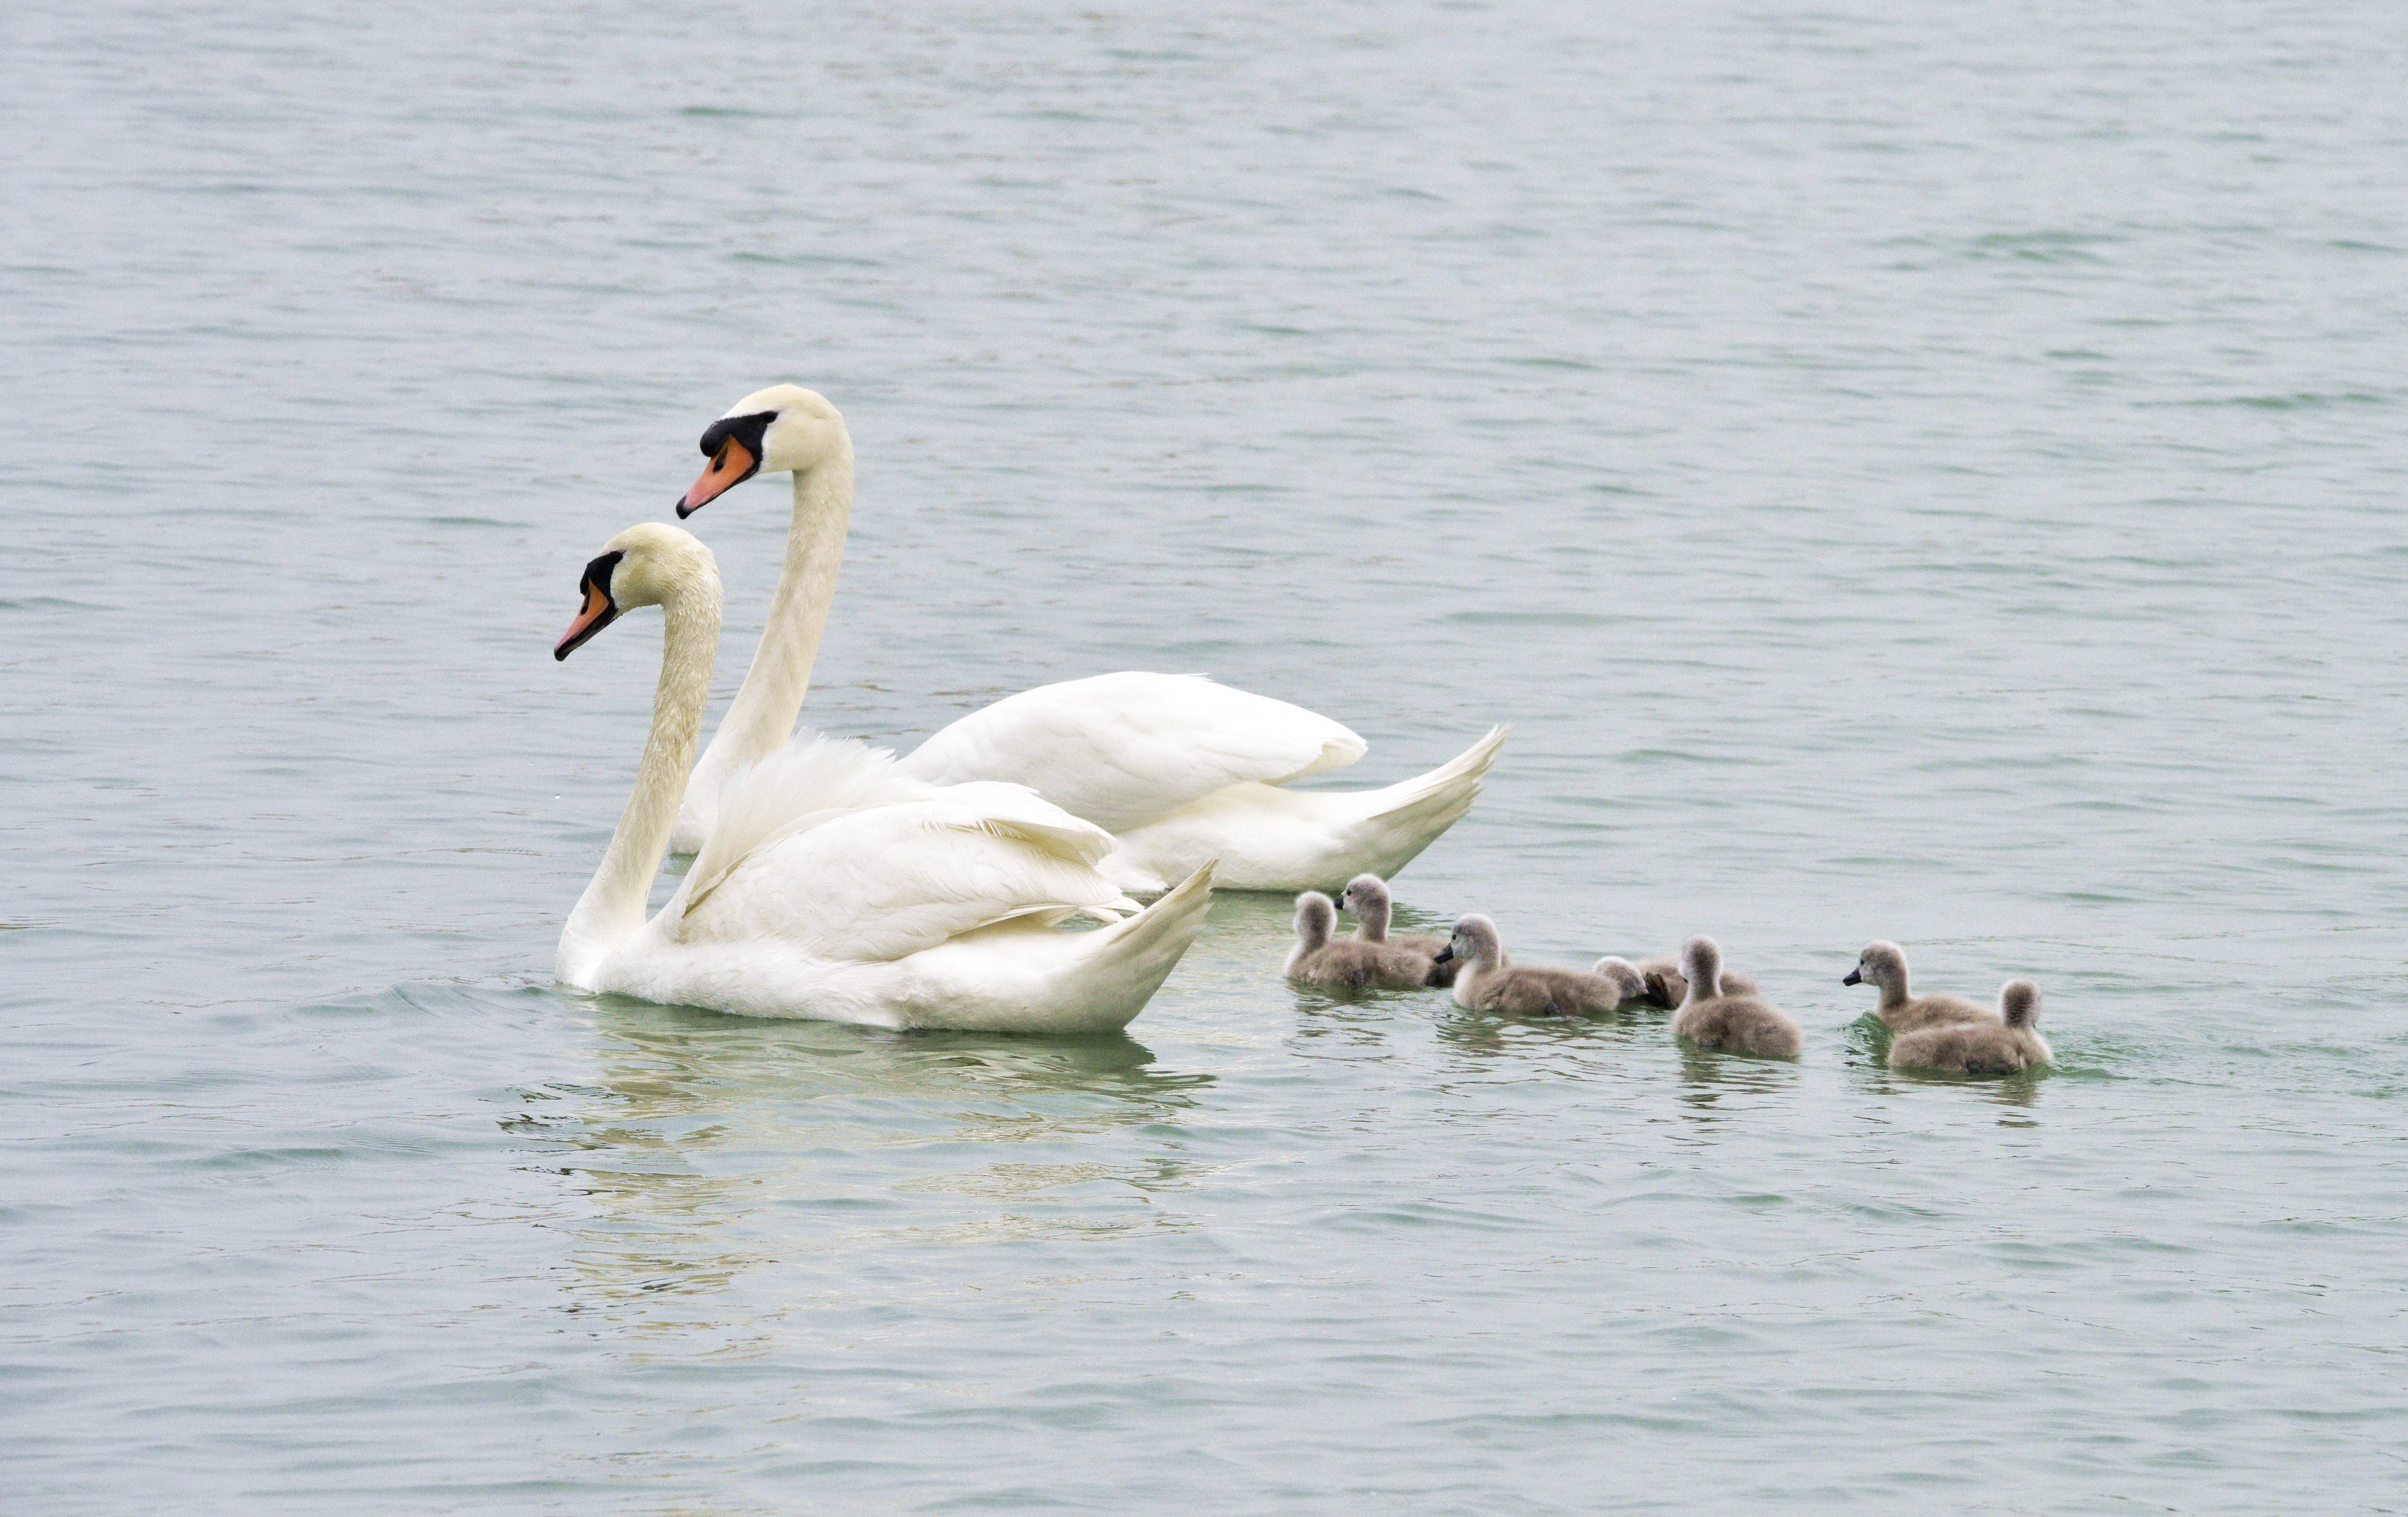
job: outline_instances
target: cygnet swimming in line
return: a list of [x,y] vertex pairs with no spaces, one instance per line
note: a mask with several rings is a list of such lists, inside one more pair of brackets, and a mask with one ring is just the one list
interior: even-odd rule
[[1933,1027],[1970,1022],[1997,1022],[1997,1012],[1963,997],[1942,994],[1916,997],[1911,993],[1909,969],[1904,950],[1895,943],[1878,939],[1863,948],[1858,963],[1842,980],[1843,985],[1875,984],[1881,992],[1877,1014],[1893,1033],[1904,1033]]
[[1461,917],[1437,960],[1440,968],[1460,965],[1454,986],[1455,1000],[1466,1008],[1508,1015],[1565,1016],[1609,1013],[1641,1001],[1645,984],[1633,965],[1619,960],[1604,960],[1597,972],[1512,964],[1503,949],[1494,921],[1482,914]]
[[1349,939],[1333,939],[1337,911],[1330,898],[1317,891],[1307,891],[1297,898],[1295,919],[1297,943],[1286,960],[1283,972],[1291,978],[1324,985],[1359,988],[1414,989],[1425,987],[1430,970],[1431,957],[1398,946]]
[[1354,941],[1393,946],[1420,953],[1430,965],[1429,976],[1424,983],[1435,987],[1452,987],[1459,966],[1452,961],[1441,965],[1434,961],[1446,945],[1446,939],[1431,935],[1410,934],[1393,937],[1388,933],[1394,900],[1388,887],[1380,876],[1369,873],[1358,874],[1346,885],[1336,898],[1336,906],[1358,919]]
[[1687,984],[1687,995],[1670,1025],[1674,1035],[1706,1048],[1769,1058],[1794,1059],[1801,1052],[1801,1033],[1798,1024],[1757,995],[1728,993],[1720,973],[1720,950],[1713,939],[1701,935],[1689,938],[1683,947],[1681,970]]
[[2037,1030],[2040,992],[2034,981],[2020,979],[2008,982],[2001,990],[1999,1018],[1932,1026],[1898,1037],[1887,1059],[1892,1069],[1931,1071],[1972,1075],[2014,1074],[2052,1061],[2052,1050]]
[[[1688,982],[1681,971],[1680,954],[1657,955],[1640,960],[1634,966],[1642,976],[1647,989],[1646,1003],[1661,1009],[1677,1009],[1685,999]],[[1726,994],[1754,996],[1758,994],[1758,987],[1751,976],[1726,969],[1722,974],[1721,984]],[[1599,960],[1600,966],[1608,961]]]

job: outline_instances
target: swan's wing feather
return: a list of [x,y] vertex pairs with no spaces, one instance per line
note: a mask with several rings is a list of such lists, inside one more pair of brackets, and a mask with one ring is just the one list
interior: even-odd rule
[[1126,672],[1042,686],[1004,699],[937,732],[897,767],[907,774],[939,784],[995,779],[1028,786],[1062,808],[1113,831],[1123,831],[1233,785],[1249,782],[1275,785],[1352,764],[1367,751],[1363,740],[1342,725],[1301,707],[1217,684],[1202,676]]
[[1062,858],[1091,867],[1099,863],[1115,846],[1111,833],[1047,801],[1025,786],[1000,782],[970,782],[930,790],[930,814],[961,825],[974,825],[1015,837]]
[[736,863],[714,888],[686,904],[678,932],[687,942],[774,940],[817,958],[867,961],[891,961],[993,923],[1031,916],[1053,922],[1082,911],[1108,917],[1138,908],[1093,867],[1111,844],[1109,836],[1014,787],[982,785],[939,790],[921,800],[822,815],[807,826],[770,840]]
[[679,897],[686,910],[708,895],[744,860],[828,813],[924,798],[933,787],[900,773],[891,750],[874,748],[856,740],[841,740],[806,731],[729,779],[721,793],[717,821],[689,869]]

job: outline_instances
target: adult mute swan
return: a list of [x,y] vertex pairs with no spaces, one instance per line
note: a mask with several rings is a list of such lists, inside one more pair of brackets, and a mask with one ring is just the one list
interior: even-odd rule
[[[569,986],[748,1015],[805,1018],[891,1027],[1075,1034],[1121,1029],[1139,1013],[1200,930],[1210,903],[1210,864],[1142,912],[1094,867],[1111,848],[1110,835],[1015,786],[989,783],[940,787],[901,773],[889,754],[822,738],[782,748],[738,775],[723,795],[717,823],[666,905],[647,922],[645,902],[668,836],[706,707],[720,624],[721,586],[710,552],[680,527],[647,523],[619,534],[583,571],[581,609],[554,649],[563,660],[630,607],[662,605],[666,638],[652,721],[634,787],[601,865],[569,917],[558,945],[557,976]],[[1055,931],[1055,924],[1083,913],[1111,924],[1085,933]]]
[[[1050,685],[1006,698],[939,730],[899,764],[902,773],[935,783],[1013,781],[1114,835],[1115,847],[1100,867],[1123,889],[1155,891],[1214,859],[1219,887],[1244,889],[1334,889],[1359,873],[1393,875],[1467,812],[1509,730],[1499,726],[1446,765],[1385,788],[1338,792],[1290,792],[1288,782],[1352,765],[1367,751],[1361,737],[1312,711],[1191,676],[1126,672]],[[854,456],[840,413],[817,392],[781,383],[745,397],[702,433],[700,450],[711,462],[677,505],[681,519],[758,471],[793,473],[794,506],[784,567],[751,671],[695,771],[674,837],[681,851],[699,845],[725,778],[783,742],[798,715],[825,620],[850,516]]]

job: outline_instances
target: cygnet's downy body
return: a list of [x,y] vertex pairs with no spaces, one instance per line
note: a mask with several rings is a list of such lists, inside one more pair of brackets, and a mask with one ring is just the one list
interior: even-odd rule
[[[1685,1000],[1688,983],[1681,969],[1681,958],[1677,952],[1641,959],[1634,966],[1642,976],[1646,986],[1646,1004],[1666,1010],[1677,1009]],[[1749,975],[1727,969],[1722,973],[1721,985],[1727,994],[1752,996],[1759,994],[1756,983]]]
[[1391,936],[1389,932],[1394,900],[1385,882],[1376,874],[1362,873],[1350,881],[1336,897],[1336,906],[1356,918],[1358,925],[1353,940],[1363,943],[1388,946],[1420,954],[1425,961],[1427,985],[1441,988],[1454,985],[1458,965],[1451,961],[1443,965],[1434,962],[1448,940],[1438,936],[1412,934]]
[[1297,898],[1295,921],[1297,942],[1283,966],[1288,977],[1315,984],[1346,988],[1417,989],[1426,985],[1431,957],[1394,945],[1335,938],[1336,908],[1330,898],[1317,891],[1307,891]]
[[1902,948],[1894,943],[1879,939],[1863,948],[1858,963],[1842,980],[1843,985],[1874,984],[1881,992],[1876,1013],[1894,1034],[1963,1023],[1996,1023],[2000,1017],[1992,1009],[1962,997],[1948,995],[1913,996],[1907,960]]
[[1641,1001],[1645,987],[1635,967],[1621,960],[1602,961],[1597,972],[1512,964],[1506,955],[1492,919],[1474,913],[1459,919],[1437,961],[1439,968],[1457,967],[1453,991],[1456,1002],[1468,1009],[1517,1016],[1570,1016],[1611,1013]]
[[2037,1030],[2041,994],[2033,981],[2017,979],[2002,987],[1999,1016],[1975,1021],[1931,1026],[1897,1037],[1887,1061],[1893,1069],[1978,1075],[2011,1075],[2052,1062],[2052,1050]]
[[1729,993],[1721,976],[1719,946],[1709,937],[1689,938],[1683,947],[1681,969],[1688,992],[1672,1020],[1671,1031],[1678,1037],[1708,1049],[1767,1058],[1796,1059],[1801,1051],[1802,1040],[1799,1024],[1757,995]]

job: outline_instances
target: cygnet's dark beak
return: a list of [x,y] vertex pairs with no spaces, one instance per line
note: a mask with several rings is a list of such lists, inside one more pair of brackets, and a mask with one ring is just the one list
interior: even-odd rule
[[1855,986],[1863,982],[1860,968],[1851,970],[1843,979],[1842,983],[1846,986]]
[[1455,955],[1454,943],[1450,942],[1437,953],[1432,961],[1434,964],[1442,964],[1452,961]]

